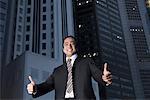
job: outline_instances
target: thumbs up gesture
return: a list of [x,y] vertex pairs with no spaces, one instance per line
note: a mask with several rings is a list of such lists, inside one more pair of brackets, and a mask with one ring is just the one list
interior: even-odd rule
[[106,86],[110,85],[112,82],[112,76],[110,72],[110,71],[107,70],[108,67],[106,62],[104,65],[104,68],[102,78],[105,83],[106,81]]
[[29,94],[33,94],[35,92],[34,87],[35,87],[35,83],[32,78],[33,77],[29,76],[29,80],[30,82],[27,86],[27,90]]

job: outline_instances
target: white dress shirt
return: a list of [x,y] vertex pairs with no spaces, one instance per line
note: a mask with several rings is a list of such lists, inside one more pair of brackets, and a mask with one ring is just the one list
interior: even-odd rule
[[[77,54],[75,54],[70,57],[66,57],[66,61],[69,59],[71,59],[71,64],[73,67],[74,62],[77,57]],[[66,92],[65,94],[65,98],[74,98],[74,92],[73,91],[70,93]],[[74,88],[74,87],[73,86],[73,88]]]

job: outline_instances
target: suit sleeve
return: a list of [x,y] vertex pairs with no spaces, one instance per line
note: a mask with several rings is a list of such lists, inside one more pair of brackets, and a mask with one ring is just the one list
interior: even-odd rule
[[35,89],[36,93],[31,95],[34,97],[32,98],[35,98],[45,94],[53,90],[54,88],[54,71],[53,74],[49,76],[47,80],[44,82],[40,84],[36,84],[35,87]]
[[96,66],[94,61],[91,59],[89,59],[89,65],[92,76],[94,79],[94,80],[103,85],[107,84],[102,80],[102,71]]

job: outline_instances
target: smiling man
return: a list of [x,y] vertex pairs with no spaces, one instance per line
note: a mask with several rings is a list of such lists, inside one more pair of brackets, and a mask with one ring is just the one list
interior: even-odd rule
[[79,58],[76,52],[76,42],[74,37],[72,36],[68,36],[64,38],[63,49],[64,54],[65,52],[66,58],[66,62],[64,62],[64,64],[54,69],[53,73],[50,75],[46,81],[40,84],[35,84],[30,75],[29,78],[30,82],[27,86],[27,89],[29,94],[32,94],[33,97],[37,97],[45,94],[53,90],[55,90],[55,99],[58,100],[72,100],[70,99],[77,100],[94,100],[96,99],[92,86],[92,82],[91,78],[93,77],[95,81],[96,81],[101,84],[106,85],[107,85],[111,84],[111,80],[112,78],[111,74],[107,69],[107,65],[105,62],[104,67],[104,71],[102,72],[98,69],[91,58]]
[[63,48],[64,46],[63,50],[67,57],[70,57],[76,53],[76,45],[75,38],[71,36],[67,36],[69,37],[64,38],[64,41]]

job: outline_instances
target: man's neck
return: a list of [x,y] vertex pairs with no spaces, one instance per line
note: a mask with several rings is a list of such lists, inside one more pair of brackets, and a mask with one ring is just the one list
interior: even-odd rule
[[76,53],[71,56],[65,58],[67,59],[65,60],[70,59],[76,59],[77,58],[77,54]]

